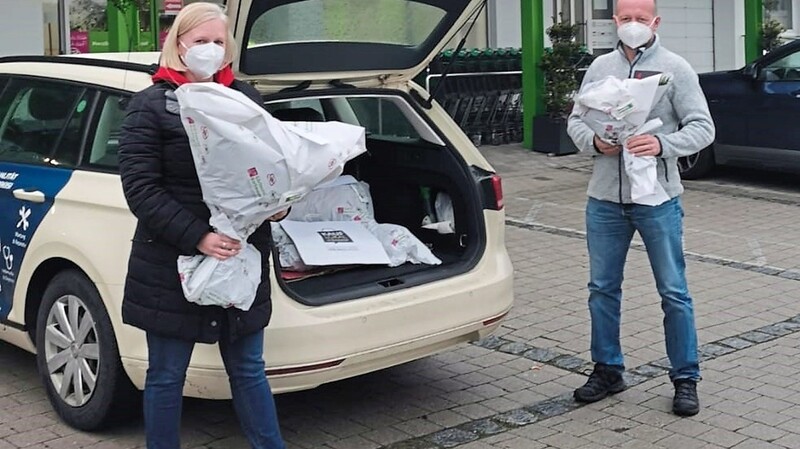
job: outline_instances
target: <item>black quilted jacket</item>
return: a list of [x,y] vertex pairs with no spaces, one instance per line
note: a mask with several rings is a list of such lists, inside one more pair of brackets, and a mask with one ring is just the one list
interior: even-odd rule
[[[177,270],[177,256],[199,254],[196,246],[210,229],[208,222],[210,213],[203,201],[188,139],[180,119],[178,106],[174,96],[173,86],[165,82],[158,82],[133,96],[127,108],[121,134],[119,156],[121,181],[129,207],[138,220],[128,267],[122,310],[124,322],[157,335],[213,344],[223,338],[233,339],[262,329],[268,324],[271,314],[269,275],[269,262],[271,239],[269,223],[263,225],[248,239],[262,254],[262,279],[253,307],[247,312],[234,308],[225,309],[215,306],[201,306],[188,302],[183,295]],[[244,93],[258,103],[262,104],[259,94],[251,85],[235,80],[231,87]]]

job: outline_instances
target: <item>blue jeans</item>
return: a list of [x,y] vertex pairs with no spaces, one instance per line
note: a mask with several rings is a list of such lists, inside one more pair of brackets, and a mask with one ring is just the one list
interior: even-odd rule
[[[284,449],[285,445],[281,437],[274,400],[265,373],[265,365],[263,359],[263,330],[230,342],[224,339],[219,344],[221,353],[232,391],[233,403],[244,434],[254,449]],[[194,342],[162,337],[147,333],[149,362],[144,393],[144,415],[147,449],[180,449],[180,426],[182,407],[182,392],[188,366],[194,346]]]
[[671,380],[684,379],[700,380],[700,374],[697,350],[697,340],[692,299],[688,292],[683,251],[683,211],[679,197],[654,207],[634,204],[621,204],[589,198],[586,209],[587,242],[590,260],[589,307],[591,318],[591,354],[594,362],[624,369],[624,363],[620,340],[620,328],[623,272],[627,254],[634,232],[638,231],[645,245],[661,302],[667,353],[671,364],[669,375]]

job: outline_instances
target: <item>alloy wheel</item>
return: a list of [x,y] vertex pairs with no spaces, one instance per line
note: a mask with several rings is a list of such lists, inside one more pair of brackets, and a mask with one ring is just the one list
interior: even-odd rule
[[65,295],[55,301],[48,314],[44,338],[44,354],[50,379],[54,388],[66,403],[74,407],[80,407],[87,403],[95,390],[100,363],[96,324],[94,319],[84,303],[79,297],[72,295]]
[[680,172],[682,173],[689,170],[694,167],[697,163],[701,154],[699,152],[688,156],[678,158],[677,162]]

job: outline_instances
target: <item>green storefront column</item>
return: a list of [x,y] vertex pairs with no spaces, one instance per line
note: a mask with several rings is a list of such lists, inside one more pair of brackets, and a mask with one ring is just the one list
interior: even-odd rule
[[109,51],[114,52],[128,52],[135,43],[132,33],[136,32],[138,28],[135,18],[137,12],[135,8],[129,8],[129,11],[123,11],[115,7],[113,3],[109,2],[107,6],[108,29],[109,35]]
[[523,99],[523,129],[524,135],[523,144],[525,148],[531,149],[533,145],[533,117],[544,114],[544,78],[543,73],[539,66],[544,50],[544,35],[543,0],[521,0],[523,63],[522,71]]
[[160,29],[159,16],[159,5],[157,0],[150,0],[150,14],[151,26],[150,39],[153,44],[151,50],[152,51],[159,50],[159,33]]
[[750,63],[762,55],[761,41],[761,32],[763,20],[763,0],[745,0],[745,57],[746,63]]

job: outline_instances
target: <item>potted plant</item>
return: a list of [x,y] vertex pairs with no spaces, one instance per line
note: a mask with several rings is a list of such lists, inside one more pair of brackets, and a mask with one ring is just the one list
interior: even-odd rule
[[566,132],[566,122],[572,108],[572,98],[579,87],[579,69],[588,65],[592,59],[580,44],[576,42],[579,25],[560,20],[546,30],[553,47],[546,49],[539,65],[544,74],[545,102],[546,115],[534,117],[533,136],[533,147],[534,151],[558,155],[571,154],[578,151]]

